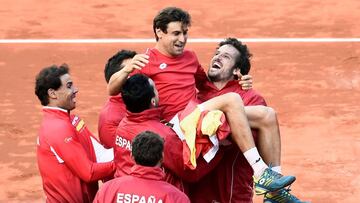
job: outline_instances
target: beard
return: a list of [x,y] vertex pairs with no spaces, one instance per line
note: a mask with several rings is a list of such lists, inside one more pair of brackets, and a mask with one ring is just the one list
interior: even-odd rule
[[215,82],[226,81],[233,80],[235,75],[233,74],[233,70],[230,70],[226,72],[222,72],[214,73],[208,72],[208,77],[211,82]]
[[211,82],[218,82],[220,79],[221,78],[217,75],[208,74],[208,77]]

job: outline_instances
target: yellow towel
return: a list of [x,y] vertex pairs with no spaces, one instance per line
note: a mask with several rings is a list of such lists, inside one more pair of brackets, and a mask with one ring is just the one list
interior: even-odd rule
[[207,113],[202,120],[201,126],[201,130],[202,134],[207,135],[210,137],[211,136],[215,135],[219,127],[222,123],[221,120],[220,120],[223,114],[223,112],[219,110],[214,110]]
[[201,114],[200,110],[197,106],[196,109],[193,111],[188,115],[180,122],[180,126],[184,134],[186,142],[190,150],[190,161],[193,166],[196,167],[196,150],[195,146],[196,132],[197,125]]
[[[180,122],[180,126],[184,134],[186,143],[189,148],[190,152],[190,162],[193,167],[196,168],[197,164],[196,163],[196,139],[197,127],[201,114],[200,110],[198,107],[188,115]],[[216,133],[220,125],[222,124],[221,119],[223,112],[218,110],[213,110],[215,111],[210,111],[206,113],[201,122],[201,130],[202,134],[210,136],[216,135]]]

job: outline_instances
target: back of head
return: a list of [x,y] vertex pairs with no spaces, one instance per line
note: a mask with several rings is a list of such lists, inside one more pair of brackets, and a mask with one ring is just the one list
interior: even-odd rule
[[69,69],[68,65],[64,64],[63,64],[59,66],[55,65],[42,69],[36,77],[35,86],[35,93],[43,106],[45,106],[49,104],[49,100],[48,91],[50,89],[58,90],[61,86],[61,80],[60,78],[61,76],[69,73]]
[[151,100],[155,95],[154,91],[154,87],[150,84],[149,79],[148,77],[142,74],[136,74],[127,79],[122,88],[121,95],[126,106],[127,110],[133,113],[138,113],[150,108],[151,104]]
[[249,51],[246,45],[244,44],[240,41],[235,38],[228,38],[223,41],[219,43],[219,47],[223,46],[224,45],[230,45],[237,49],[239,51],[240,55],[236,60],[235,65],[235,67],[239,67],[242,75],[246,75],[249,73],[251,66],[250,59],[252,55]]
[[175,7],[167,7],[160,11],[155,17],[153,21],[153,29],[156,39],[157,42],[159,38],[156,34],[156,28],[158,28],[165,33],[167,33],[167,25],[172,22],[180,22],[184,25],[186,26],[190,26],[191,24],[191,17],[189,13],[179,8]]
[[164,141],[159,135],[153,132],[149,131],[146,131],[139,134],[133,139],[132,144],[132,155],[136,163],[139,165],[151,167],[156,166],[161,161],[163,157]]
[[133,58],[137,53],[135,51],[127,50],[122,50],[118,52],[115,55],[108,59],[108,60],[105,66],[104,73],[106,82],[108,83],[112,75],[123,68],[126,65],[122,64],[124,60]]

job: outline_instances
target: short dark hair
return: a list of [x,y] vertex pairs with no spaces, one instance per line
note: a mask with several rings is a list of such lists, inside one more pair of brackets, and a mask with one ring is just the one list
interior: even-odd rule
[[108,83],[112,75],[123,68],[123,66],[121,66],[124,60],[132,58],[137,54],[135,51],[127,50],[124,49],[117,52],[117,53],[110,58],[108,60],[105,66],[104,73],[106,82]]
[[232,46],[239,51],[240,55],[240,56],[236,58],[235,67],[239,67],[242,75],[246,75],[249,73],[251,66],[250,59],[252,56],[247,47],[247,46],[240,41],[235,38],[228,38],[223,41],[219,43],[219,47],[218,48],[224,45],[230,45]]
[[169,23],[174,22],[180,22],[184,25],[189,26],[191,26],[191,17],[189,13],[179,8],[175,7],[169,7],[162,9],[155,17],[153,21],[153,29],[155,36],[157,42],[159,38],[156,33],[156,28],[160,28],[164,33],[167,33],[167,27]]
[[162,137],[155,133],[150,131],[144,131],[136,136],[133,140],[132,143],[132,155],[134,158],[135,162],[139,165],[151,167],[156,166],[163,157],[164,141]]
[[61,76],[69,73],[69,68],[67,64],[63,64],[59,66],[55,65],[50,66],[42,69],[36,77],[35,86],[35,93],[43,106],[45,106],[49,104],[48,90],[51,89],[57,90],[62,86],[60,78]]
[[127,79],[122,88],[121,94],[124,102],[128,111],[135,113],[138,113],[150,108],[151,100],[155,95],[154,91],[154,87],[150,84],[149,79],[148,77],[142,74],[136,74]]

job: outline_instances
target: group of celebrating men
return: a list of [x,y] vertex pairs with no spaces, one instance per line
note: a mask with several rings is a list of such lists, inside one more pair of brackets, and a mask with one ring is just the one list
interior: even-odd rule
[[[280,136],[278,123],[274,109],[267,107],[264,98],[251,88],[250,63],[251,55],[246,45],[234,38],[228,38],[220,42],[210,63],[207,74],[201,66],[194,52],[185,49],[191,20],[190,15],[180,8],[169,7],[160,11],[154,19],[153,28],[156,40],[156,46],[141,54],[128,50],[121,50],[108,60],[104,72],[110,97],[100,113],[98,129],[100,144],[88,129],[81,118],[69,113],[75,108],[78,89],[74,86],[66,64],[44,68],[36,77],[35,93],[43,106],[44,117],[40,128],[37,146],[38,165],[42,179],[47,202],[207,202],[252,202],[254,187],[256,195],[264,195],[264,202],[274,203],[281,202],[302,202],[290,193],[289,187],[295,180],[295,176],[281,176],[280,156],[281,152]],[[99,179],[105,182],[99,190],[98,183]]]

